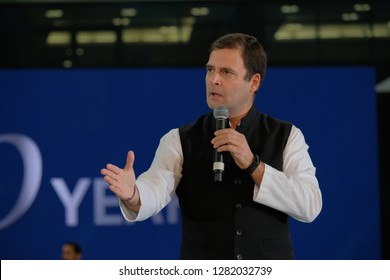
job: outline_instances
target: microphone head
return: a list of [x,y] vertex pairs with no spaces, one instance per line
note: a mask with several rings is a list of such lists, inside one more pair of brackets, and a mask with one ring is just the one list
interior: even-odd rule
[[229,114],[229,111],[227,107],[225,106],[220,106],[218,107],[217,107],[213,110],[213,114],[215,119],[227,119]]

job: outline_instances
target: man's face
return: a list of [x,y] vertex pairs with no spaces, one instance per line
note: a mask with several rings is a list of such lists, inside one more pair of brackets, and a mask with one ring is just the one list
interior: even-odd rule
[[229,110],[229,117],[234,117],[244,114],[249,111],[253,103],[255,91],[259,85],[260,75],[254,75],[249,81],[245,80],[247,72],[244,65],[240,49],[219,49],[211,52],[210,55],[209,60],[206,66],[207,72],[205,79],[206,81],[206,93],[207,103],[210,109],[213,109],[221,105],[227,106]]
[[73,247],[73,246],[66,244],[62,246],[62,256],[64,260],[79,260],[81,257],[79,253],[76,253]]

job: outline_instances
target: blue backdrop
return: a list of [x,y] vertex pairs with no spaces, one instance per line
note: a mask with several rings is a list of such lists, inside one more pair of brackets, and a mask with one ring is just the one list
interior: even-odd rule
[[[0,259],[60,259],[62,243],[69,240],[78,241],[84,249],[83,259],[175,259],[179,257],[180,235],[180,213],[176,199],[160,213],[149,220],[135,224],[126,223],[119,212],[117,199],[107,188],[99,173],[108,161],[123,167],[128,149],[136,150],[135,171],[139,174],[148,168],[161,136],[171,129],[195,120],[198,116],[209,111],[205,102],[204,69],[190,69],[11,70],[0,70]],[[298,259],[379,259],[381,255],[379,214],[379,192],[375,93],[374,88],[375,74],[372,68],[270,68],[256,101],[258,109],[277,118],[291,121],[303,131],[315,166],[323,195],[323,211],[311,225],[291,220],[295,254]]]

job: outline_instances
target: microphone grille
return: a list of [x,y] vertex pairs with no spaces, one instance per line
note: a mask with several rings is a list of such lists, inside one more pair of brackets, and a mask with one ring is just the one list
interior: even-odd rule
[[213,111],[214,118],[218,119],[220,118],[227,119],[229,114],[229,111],[227,107],[225,106],[218,106],[220,107],[216,107]]

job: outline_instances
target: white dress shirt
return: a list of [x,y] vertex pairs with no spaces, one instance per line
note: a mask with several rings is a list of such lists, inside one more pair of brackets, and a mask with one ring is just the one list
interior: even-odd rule
[[[253,200],[256,202],[283,212],[299,221],[306,222],[311,222],[317,217],[321,210],[322,206],[322,197],[318,182],[315,173],[316,170],[312,162],[308,152],[308,146],[301,131],[293,125],[283,154],[283,173],[265,163],[265,170],[260,187],[254,183]],[[138,214],[131,211],[120,201],[120,206],[123,216],[129,221],[141,221],[146,219],[157,213],[169,203],[177,187],[182,176],[183,156],[179,132],[177,128],[171,130],[161,138],[159,145],[156,151],[154,159],[149,169],[138,177],[136,181],[140,196],[141,204],[140,210]]]

